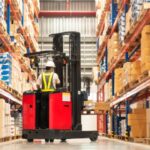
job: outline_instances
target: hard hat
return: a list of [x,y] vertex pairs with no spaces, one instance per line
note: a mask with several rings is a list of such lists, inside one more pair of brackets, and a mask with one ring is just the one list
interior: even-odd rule
[[55,65],[53,61],[49,61],[46,63],[46,67],[50,67],[55,68]]

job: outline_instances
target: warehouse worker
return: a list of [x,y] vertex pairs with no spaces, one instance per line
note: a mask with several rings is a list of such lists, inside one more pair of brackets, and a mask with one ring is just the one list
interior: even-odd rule
[[41,110],[40,113],[40,117],[38,121],[39,125],[39,128],[46,129],[48,128],[49,124],[49,113],[48,115],[49,107],[49,94],[50,92],[54,92],[56,89],[56,84],[60,84],[60,81],[58,76],[54,71],[55,65],[53,61],[48,61],[46,65],[46,71],[41,74],[38,79],[37,84],[38,89],[41,89],[42,93],[40,94],[39,105],[39,109]]
[[54,92],[56,89],[56,84],[60,84],[60,81],[58,75],[55,73],[54,72],[55,65],[53,61],[48,61],[46,65],[46,71],[40,75],[38,79],[37,84],[38,90],[39,88],[43,91],[41,92]]

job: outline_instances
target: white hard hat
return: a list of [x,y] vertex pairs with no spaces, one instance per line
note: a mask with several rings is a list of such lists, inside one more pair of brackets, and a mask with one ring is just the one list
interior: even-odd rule
[[46,63],[46,67],[50,67],[55,68],[55,65],[53,61],[49,61]]

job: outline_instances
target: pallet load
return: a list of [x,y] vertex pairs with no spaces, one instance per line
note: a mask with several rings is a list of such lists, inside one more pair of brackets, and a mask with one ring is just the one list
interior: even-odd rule
[[130,30],[132,22],[131,17],[132,11],[131,6],[128,10],[128,12],[126,14],[126,35]]
[[105,92],[104,97],[104,101],[108,101],[109,99],[109,83],[107,81],[104,86],[104,94]]
[[119,35],[119,42],[122,43],[124,41],[126,33],[126,16],[125,12],[123,13],[122,14],[120,18],[119,23],[118,29],[119,27],[119,33],[118,31]]
[[104,100],[107,101],[108,101],[112,99],[112,79],[109,79],[108,83],[107,81],[104,87],[104,92],[105,94],[104,97],[105,95]]
[[5,110],[5,101],[2,99],[0,99],[0,110],[4,110],[2,111],[0,111],[0,138],[3,138],[4,137],[4,133],[5,121],[4,119],[5,115],[4,108]]
[[112,115],[110,113],[108,116],[108,135],[112,135]]
[[0,75],[0,80],[4,82],[6,84],[11,87],[19,93],[22,94],[24,91],[29,90],[32,88],[31,84],[27,82],[28,78],[28,74],[23,72],[22,73],[21,67],[18,61],[16,61],[8,52],[6,53],[1,53],[0,56],[0,66],[1,70]]
[[141,61],[139,60],[137,60],[131,63],[131,72],[130,83],[133,84],[131,83],[136,83],[139,79],[141,75]]
[[130,114],[128,114],[128,124],[131,128],[130,136],[133,138],[146,138],[147,134],[146,125],[146,109],[133,109],[132,113]]
[[123,72],[122,76],[123,82],[123,87],[124,87],[130,82],[131,72],[131,62],[126,62],[125,64],[124,62],[123,68]]
[[150,35],[150,25],[146,25],[143,29],[142,31],[141,44],[141,72],[144,73],[145,71],[149,71],[150,69],[150,41],[149,43]]
[[150,109],[146,109],[146,124],[147,134],[147,138],[150,138],[150,114],[149,116],[150,112]]
[[115,69],[115,94],[117,94],[117,96],[122,89],[123,87],[123,82],[122,78],[123,72],[123,68],[119,68]]
[[10,137],[11,135],[11,123],[10,108],[10,104],[5,102],[5,100],[1,98],[0,99],[0,111],[1,109],[0,114],[0,138]]
[[12,56],[8,53],[1,53],[0,56],[0,80],[5,82],[7,85],[11,86],[12,76]]
[[128,86],[128,89],[131,85],[132,86],[136,83],[137,83],[140,77],[141,73],[141,66],[140,68],[141,64],[141,61],[137,60],[133,62],[126,62],[123,67],[123,78],[122,76],[123,80],[123,85],[124,87]]
[[108,45],[108,65],[109,67],[112,63],[114,59],[115,60],[118,56],[120,51],[119,48],[119,40],[118,33],[114,33],[111,38],[110,40],[109,38]]

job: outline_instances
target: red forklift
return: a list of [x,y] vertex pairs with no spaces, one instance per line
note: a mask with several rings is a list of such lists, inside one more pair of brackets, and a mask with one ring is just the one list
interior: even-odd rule
[[[76,32],[64,32],[50,35],[53,43],[53,47],[51,51],[45,51],[28,54],[26,54],[26,57],[29,57],[32,63],[31,64],[32,68],[37,69],[37,74],[38,76],[42,68],[43,70],[41,63],[45,61],[51,57],[55,63],[56,66],[55,71],[59,76],[61,83],[57,88],[56,92],[43,92],[39,90],[31,91],[26,91],[23,95],[23,132],[22,137],[28,140],[28,142],[33,142],[34,139],[45,139],[46,142],[52,142],[56,139],[60,139],[63,143],[66,139],[85,138],[90,138],[91,141],[96,141],[98,137],[98,131],[82,131],[81,116],[81,107],[82,98],[81,93],[82,95],[81,88],[80,51],[80,33]],[[64,43],[68,44],[68,48],[66,54],[64,51]]]

